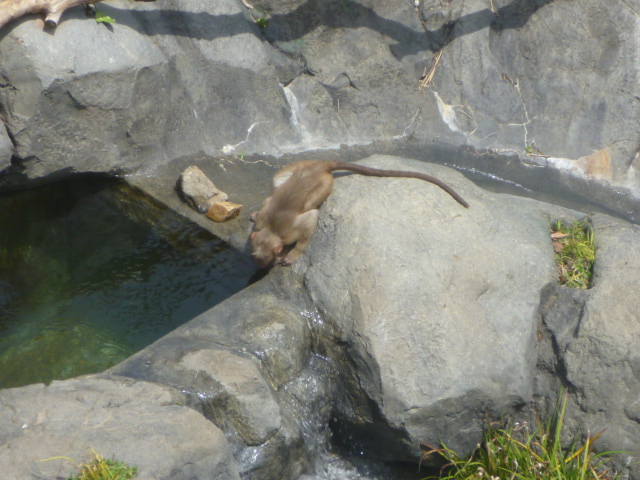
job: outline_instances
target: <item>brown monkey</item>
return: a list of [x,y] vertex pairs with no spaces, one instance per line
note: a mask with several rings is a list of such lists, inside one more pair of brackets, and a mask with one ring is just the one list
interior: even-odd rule
[[[345,170],[368,176],[387,177],[404,177],[421,179],[435,184],[442,188],[464,207],[468,208],[468,203],[444,182],[432,176],[416,172],[378,169],[345,162],[303,161],[290,164],[281,169],[274,175],[272,195],[265,200],[260,210],[251,217],[255,224],[251,237],[250,247],[252,255],[259,267],[266,267],[274,263],[290,265],[299,257],[310,241],[318,219],[318,208],[331,192],[334,179],[332,172],[338,170]],[[287,252],[287,246],[294,246]]]

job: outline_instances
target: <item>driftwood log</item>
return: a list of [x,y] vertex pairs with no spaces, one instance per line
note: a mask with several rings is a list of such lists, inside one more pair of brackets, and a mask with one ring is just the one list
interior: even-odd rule
[[[66,9],[79,5],[97,3],[101,0],[0,0],[0,28],[12,21],[25,15],[33,13],[44,13],[45,17],[45,27],[54,28],[58,25],[61,16]],[[135,0],[138,1],[155,1],[153,0]]]

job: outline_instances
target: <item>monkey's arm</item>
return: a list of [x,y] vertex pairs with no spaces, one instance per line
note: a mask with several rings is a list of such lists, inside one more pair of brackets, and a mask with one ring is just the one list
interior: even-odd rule
[[254,231],[258,231],[263,229],[266,225],[268,221],[267,214],[272,197],[269,197],[264,200],[262,205],[259,211],[255,212],[250,215],[250,219],[254,224]]

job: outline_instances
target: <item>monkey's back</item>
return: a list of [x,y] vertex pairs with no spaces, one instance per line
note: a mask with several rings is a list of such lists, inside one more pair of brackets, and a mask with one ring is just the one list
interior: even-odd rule
[[[282,169],[279,174],[287,179],[274,188],[272,196],[271,206],[275,212],[288,212],[295,215],[301,214],[318,207],[327,197],[331,191],[333,183],[333,177],[326,163],[317,161],[302,161],[290,165]],[[278,177],[278,173],[274,179],[274,184]]]

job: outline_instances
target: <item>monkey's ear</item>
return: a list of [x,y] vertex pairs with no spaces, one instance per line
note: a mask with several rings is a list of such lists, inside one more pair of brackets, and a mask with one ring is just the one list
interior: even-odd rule
[[250,236],[250,240],[253,240],[257,234],[257,232],[255,231],[253,231]]
[[278,255],[282,252],[283,248],[282,244],[277,244],[274,248],[274,252],[277,256]]

